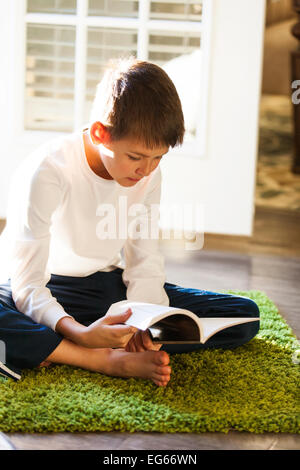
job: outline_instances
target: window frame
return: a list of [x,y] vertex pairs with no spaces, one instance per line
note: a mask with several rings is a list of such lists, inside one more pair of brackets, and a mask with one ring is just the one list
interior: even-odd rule
[[10,41],[10,56],[15,59],[11,61],[9,81],[11,87],[12,109],[13,119],[8,133],[13,136],[18,135],[18,142],[26,147],[34,142],[38,145],[46,140],[67,134],[66,132],[26,130],[24,121],[26,82],[25,78],[26,70],[26,23],[61,25],[71,25],[76,27],[75,58],[74,87],[74,130],[80,128],[83,124],[80,118],[83,114],[85,98],[87,35],[88,27],[112,27],[132,29],[136,29],[138,33],[137,57],[147,61],[148,31],[168,30],[179,31],[196,31],[201,33],[201,82],[199,118],[195,139],[184,142],[182,146],[171,149],[172,154],[180,156],[186,156],[205,159],[207,154],[206,150],[207,138],[206,140],[209,106],[209,95],[211,44],[214,4],[215,0],[203,0],[202,21],[149,20],[148,16],[150,5],[150,0],[140,0],[139,7],[139,18],[131,18],[87,16],[88,0],[77,0],[77,9],[76,14],[72,15],[65,14],[27,13],[27,0],[10,0],[10,15],[13,19],[14,40]]

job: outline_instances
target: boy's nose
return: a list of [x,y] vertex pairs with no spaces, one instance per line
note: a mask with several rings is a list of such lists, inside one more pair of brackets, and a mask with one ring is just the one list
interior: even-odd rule
[[144,177],[149,175],[151,173],[152,169],[152,166],[150,161],[149,163],[147,163],[138,170],[138,173]]

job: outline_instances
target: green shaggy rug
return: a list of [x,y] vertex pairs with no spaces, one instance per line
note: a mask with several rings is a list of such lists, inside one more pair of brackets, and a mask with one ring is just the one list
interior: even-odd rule
[[226,433],[230,430],[246,431],[255,433],[272,432],[300,433],[299,361],[299,343],[273,303],[261,291],[225,291],[232,294],[248,296],[258,303],[261,313],[261,327],[257,336],[247,344],[234,350],[208,350],[171,356],[172,376],[167,388],[159,387],[147,380],[114,378],[67,366],[57,366],[25,371],[19,383],[3,377],[0,381],[0,430],[4,432],[65,432],[122,431],[133,432],[144,431],[172,433],[179,432],[199,433],[209,431]]

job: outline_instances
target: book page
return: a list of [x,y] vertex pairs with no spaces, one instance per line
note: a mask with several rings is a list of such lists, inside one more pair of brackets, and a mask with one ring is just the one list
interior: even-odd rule
[[185,344],[192,343],[192,344],[200,342],[200,331],[198,323],[188,316],[184,314],[175,313],[175,314],[166,317],[155,323],[149,327],[149,331],[151,335],[153,343],[172,344],[181,343]]
[[240,318],[232,317],[234,318],[222,317],[217,318],[203,318],[199,319],[200,326],[201,332],[201,343],[205,343],[209,338],[218,332],[226,328],[240,324],[242,324],[254,321],[259,321],[259,318]]
[[132,314],[128,320],[125,323],[140,329],[145,330],[151,325],[167,314],[174,313],[174,311],[178,312],[180,309],[172,307],[160,305],[146,303],[136,302],[131,302],[126,305],[126,309],[131,307]]
[[142,302],[134,301],[123,300],[118,302],[111,305],[106,314],[117,315],[122,313],[131,308],[132,314],[128,320],[125,323],[140,329],[146,329],[150,325],[154,318],[162,318],[166,314],[171,312],[178,311],[182,312],[182,310],[177,308],[161,305]]

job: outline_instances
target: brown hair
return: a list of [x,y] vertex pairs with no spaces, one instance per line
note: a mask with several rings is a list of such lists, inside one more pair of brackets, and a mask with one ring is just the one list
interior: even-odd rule
[[130,57],[111,60],[101,81],[98,85],[91,115],[91,122],[99,121],[106,126],[113,141],[125,138],[132,138],[143,144],[148,148],[153,148],[166,145],[173,147],[182,144],[185,130],[184,125],[184,119],[180,100],[174,84],[165,71],[157,65],[146,61],[141,61],[130,55]]

